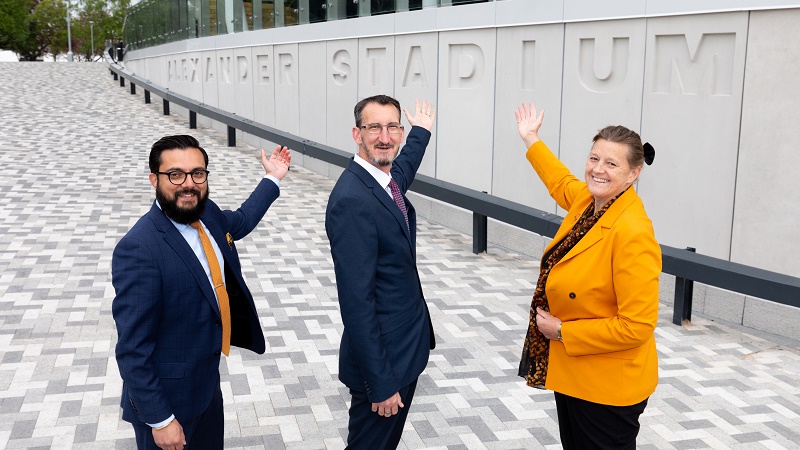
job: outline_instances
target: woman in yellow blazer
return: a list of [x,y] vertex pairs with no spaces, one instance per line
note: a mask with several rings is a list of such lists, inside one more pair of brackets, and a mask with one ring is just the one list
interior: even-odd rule
[[642,202],[632,186],[640,174],[643,162],[652,163],[654,152],[649,144],[643,145],[638,134],[622,126],[607,127],[597,134],[586,164],[584,182],[573,176],[537,136],[545,111],[536,113],[534,104],[520,106],[515,113],[520,135],[528,149],[526,157],[559,206],[568,211],[555,237],[547,247],[543,256],[519,373],[530,386],[554,390],[562,445],[566,448],[634,449],[639,427],[639,418],[656,386],[658,377],[657,355],[654,334],[658,316],[659,276],[661,269],[661,252]]

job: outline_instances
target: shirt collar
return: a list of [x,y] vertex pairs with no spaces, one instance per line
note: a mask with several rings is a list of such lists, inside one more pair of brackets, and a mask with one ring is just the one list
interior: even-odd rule
[[387,189],[388,185],[391,180],[391,176],[373,165],[363,158],[358,154],[354,154],[354,161],[366,170],[379,184],[384,190]]

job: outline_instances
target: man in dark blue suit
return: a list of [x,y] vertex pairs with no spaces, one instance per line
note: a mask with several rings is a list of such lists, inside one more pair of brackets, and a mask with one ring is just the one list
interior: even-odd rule
[[431,104],[417,101],[414,116],[403,110],[412,128],[400,153],[404,130],[400,123],[401,108],[396,99],[380,95],[363,99],[354,107],[355,125],[351,131],[359,150],[332,190],[326,212],[326,228],[334,264],[340,308],[344,326],[339,356],[339,378],[350,390],[352,398],[349,413],[347,448],[371,450],[394,449],[398,445],[419,376],[427,364],[430,351],[436,344],[416,265],[416,213],[404,194],[413,181],[423,158],[435,117]]
[[289,149],[277,147],[269,158],[261,150],[261,162],[267,174],[237,211],[222,210],[208,198],[208,155],[192,136],[180,135],[163,137],[152,146],[149,159],[150,181],[155,189],[156,200],[151,208],[116,245],[112,260],[112,281],[116,294],[111,307],[118,334],[116,357],[123,383],[121,403],[123,419],[134,426],[138,449],[181,450],[187,444],[193,449],[223,449],[224,423],[219,368],[221,353],[228,354],[231,344],[261,354],[265,352],[265,342],[253,298],[242,277],[240,262],[234,243],[254,229],[280,193],[279,184],[287,173],[291,157]]

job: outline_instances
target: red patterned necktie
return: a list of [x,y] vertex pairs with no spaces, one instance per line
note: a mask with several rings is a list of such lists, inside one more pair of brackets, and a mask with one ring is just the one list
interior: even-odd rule
[[409,223],[407,210],[405,202],[401,193],[399,187],[395,181],[392,178],[389,184],[391,193],[395,203],[396,203],[402,213],[406,223],[408,231],[410,231],[410,227]]

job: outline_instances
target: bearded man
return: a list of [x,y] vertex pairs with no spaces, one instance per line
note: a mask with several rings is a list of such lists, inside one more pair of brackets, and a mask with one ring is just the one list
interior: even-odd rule
[[192,449],[224,449],[224,421],[219,369],[221,354],[229,355],[231,345],[264,354],[265,342],[253,298],[244,281],[235,243],[255,228],[280,192],[280,182],[287,173],[292,158],[288,148],[278,146],[269,157],[261,150],[261,162],[266,174],[250,196],[236,211],[222,210],[209,198],[208,155],[195,138],[185,135],[163,137],[153,144],[149,157],[150,181],[155,190],[156,199],[151,208],[116,245],[112,259],[112,281],[116,294],[112,304],[112,312],[118,332],[116,359],[123,382],[121,399],[122,419],[133,424],[138,449],[182,450],[187,444]]
[[352,398],[349,410],[347,448],[371,450],[395,449],[399,443],[419,376],[426,366],[430,350],[435,346],[434,333],[416,265],[416,213],[404,194],[413,181],[423,158],[435,117],[432,105],[417,101],[414,116],[404,109],[406,118],[412,126],[403,149],[399,152],[404,135],[399,102],[390,96],[378,95],[361,100],[354,108],[355,124],[351,133],[359,150],[340,177],[331,193],[326,210],[326,229],[334,264],[340,310],[344,326],[339,355],[339,378],[350,390]]

